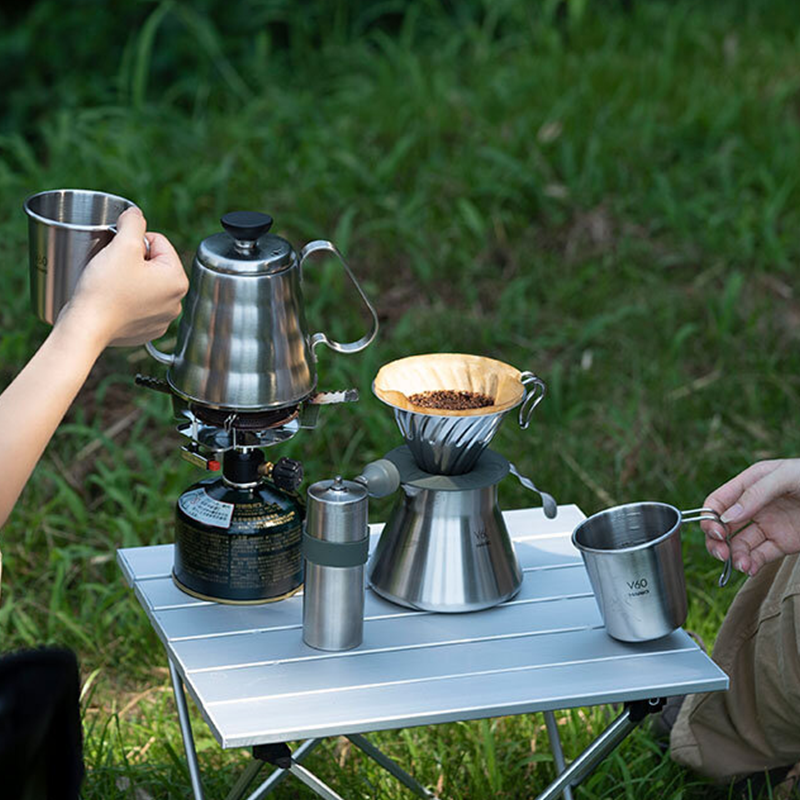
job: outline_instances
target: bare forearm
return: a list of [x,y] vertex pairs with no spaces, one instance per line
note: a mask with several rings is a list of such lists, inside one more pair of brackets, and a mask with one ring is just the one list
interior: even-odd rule
[[52,435],[80,389],[102,349],[102,343],[91,333],[67,318],[60,321],[25,368],[0,396],[0,449],[5,465],[3,480],[0,484],[0,525],[5,523],[18,497]]

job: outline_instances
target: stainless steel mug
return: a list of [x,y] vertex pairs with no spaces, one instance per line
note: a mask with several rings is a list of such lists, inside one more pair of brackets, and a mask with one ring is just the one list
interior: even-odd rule
[[116,221],[122,212],[135,204],[125,198],[99,191],[66,189],[41,192],[30,196],[25,200],[23,208],[29,219],[30,284],[32,309],[41,320],[53,324],[64,306],[71,297],[83,270],[93,256],[109,243],[116,233]]
[[572,535],[572,543],[581,552],[608,635],[621,641],[636,642],[658,639],[681,627],[686,619],[687,603],[680,534],[683,523],[704,520],[722,521],[716,511],[706,508],[681,511],[669,504],[657,502],[640,502],[614,507],[592,515],[576,527]]

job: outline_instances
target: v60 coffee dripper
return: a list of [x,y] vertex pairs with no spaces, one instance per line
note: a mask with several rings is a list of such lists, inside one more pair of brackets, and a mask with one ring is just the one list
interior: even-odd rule
[[[225,230],[202,241],[194,260],[174,354],[166,355],[149,343],[148,352],[168,367],[166,380],[137,376],[138,384],[171,394],[179,431],[189,439],[181,455],[200,468],[223,471],[220,478],[201,481],[184,492],[177,502],[174,580],[181,589],[203,598],[234,603],[257,603],[280,599],[298,590],[304,578],[300,539],[305,507],[296,493],[303,476],[301,463],[285,458],[267,462],[261,448],[288,441],[302,428],[314,428],[320,405],[357,400],[357,391],[318,392],[314,348],[322,343],[339,352],[356,353],[370,344],[378,331],[377,314],[335,247],[329,241],[310,242],[298,256],[288,241],[269,233],[272,217],[254,212],[234,212],[221,218]],[[358,341],[342,344],[331,340],[323,333],[308,334],[301,287],[303,265],[311,254],[324,250],[337,255],[372,317],[371,330]]]

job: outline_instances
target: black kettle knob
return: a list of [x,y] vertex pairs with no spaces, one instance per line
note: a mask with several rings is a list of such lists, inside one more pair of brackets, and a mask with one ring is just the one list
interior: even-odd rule
[[255,241],[264,234],[268,232],[273,223],[272,216],[258,212],[244,211],[232,211],[222,216],[220,221],[225,230],[235,239],[241,241]]
[[304,475],[304,471],[302,463],[296,460],[285,457],[281,457],[274,465],[271,472],[271,480],[276,487],[285,491],[292,492],[296,491],[302,482]]

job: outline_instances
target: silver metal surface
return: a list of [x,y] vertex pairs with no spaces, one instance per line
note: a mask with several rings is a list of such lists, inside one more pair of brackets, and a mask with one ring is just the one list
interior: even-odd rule
[[537,800],[553,800],[572,785],[577,785],[611,753],[630,733],[639,724],[631,720],[629,710],[625,709],[547,788],[546,790],[537,796]]
[[[436,414],[422,414],[393,406],[381,400],[392,407],[398,427],[420,468],[430,473],[452,475],[465,473],[472,469],[497,432],[504,418],[516,405],[493,414],[462,416],[450,416],[444,412]],[[538,377],[528,372],[523,372],[520,377],[526,388],[525,392],[519,403],[519,423],[521,428],[527,428],[533,411],[546,394],[546,386]]]
[[[558,778],[565,770],[566,766],[557,723],[554,712],[550,711],[545,711],[543,715],[544,717],[551,749]],[[573,800],[571,788],[568,784],[562,791],[564,800]]]
[[[313,648],[328,651],[349,650],[361,644],[363,636],[364,600],[364,565],[350,566],[327,566],[312,562],[307,558],[305,562],[305,573],[303,603],[303,641]],[[315,483],[308,488],[305,532],[310,536],[325,542],[340,544],[360,541],[368,536],[368,493],[364,485],[336,477],[335,481],[327,480]]]
[[173,689],[185,751],[192,790],[195,800],[204,800],[204,796],[191,725],[185,696],[183,688],[183,681],[171,658],[168,658],[169,668]]
[[[215,408],[245,411],[267,410],[295,404],[312,394],[317,380],[313,349],[322,342],[338,352],[355,353],[369,345],[378,332],[377,314],[339,252],[330,242],[314,241],[305,246],[299,259],[285,240],[272,236],[262,236],[256,253],[245,253],[235,248],[233,239],[228,233],[218,233],[201,243],[193,262],[188,295],[185,300],[174,354],[165,354],[148,342],[147,349],[151,356],[168,366],[167,380],[174,391],[184,399]],[[331,340],[322,333],[308,334],[301,286],[303,261],[310,255],[321,251],[331,252],[338,257],[371,315],[372,323],[369,332],[358,341],[342,344]],[[265,264],[260,245],[273,239],[282,242],[278,270],[270,260]]]
[[[367,591],[363,644],[345,653],[323,653],[302,643],[302,600],[298,595],[267,607],[224,606],[184,595],[171,583],[172,545],[130,548],[117,551],[120,565],[216,739],[227,748],[558,709],[725,689],[729,679],[682,630],[655,642],[626,644],[606,636],[581,557],[571,544],[570,533],[584,517],[576,506],[560,506],[557,519],[548,520],[538,508],[503,513],[526,577],[518,596],[504,604],[479,613],[444,615],[402,609]],[[372,526],[374,540],[381,526]]]
[[367,575],[372,589],[390,601],[416,609],[450,613],[481,610],[496,605],[515,595],[523,579],[517,558],[497,502],[497,482],[508,470],[508,461],[492,451],[485,451],[471,473],[457,476],[418,475],[413,457],[404,446],[386,455],[399,469],[402,483],[399,497],[391,512],[380,541],[368,564]]
[[94,255],[112,241],[116,231],[115,225],[120,214],[135,204],[125,198],[99,191],[63,189],[37,193],[27,198],[23,207],[29,221],[30,282],[32,310],[41,320],[53,324],[61,310],[71,297],[83,270]]
[[392,759],[387,756],[365,737],[359,734],[348,734],[347,738],[373,760],[389,772],[409,789],[413,793],[424,800],[437,800],[437,796],[429,791],[412,776],[404,770]]
[[207,237],[198,245],[197,257],[201,263],[217,272],[244,275],[260,275],[277,273],[297,265],[297,256],[292,246],[287,240],[271,233],[264,233],[256,240],[247,241],[239,240],[227,232],[218,232]]
[[[679,628],[686,620],[687,602],[681,545],[682,512],[669,504],[654,502],[626,504],[601,511],[581,523],[574,531],[572,541],[581,552],[609,635],[622,641],[635,642],[657,639]],[[695,509],[686,513],[685,521],[712,519],[719,522],[717,513],[707,509]]]
[[222,453],[232,449],[240,449],[246,447],[265,447],[285,442],[292,438],[302,427],[300,419],[296,418],[279,427],[260,430],[241,430],[233,428],[229,432],[222,428],[192,420],[178,424],[177,429],[179,433],[215,453]]
[[509,470],[519,481],[522,486],[540,495],[543,505],[543,509],[546,517],[553,518],[557,515],[557,503],[555,499],[552,495],[537,488],[531,479],[521,474],[515,464],[509,462]]

